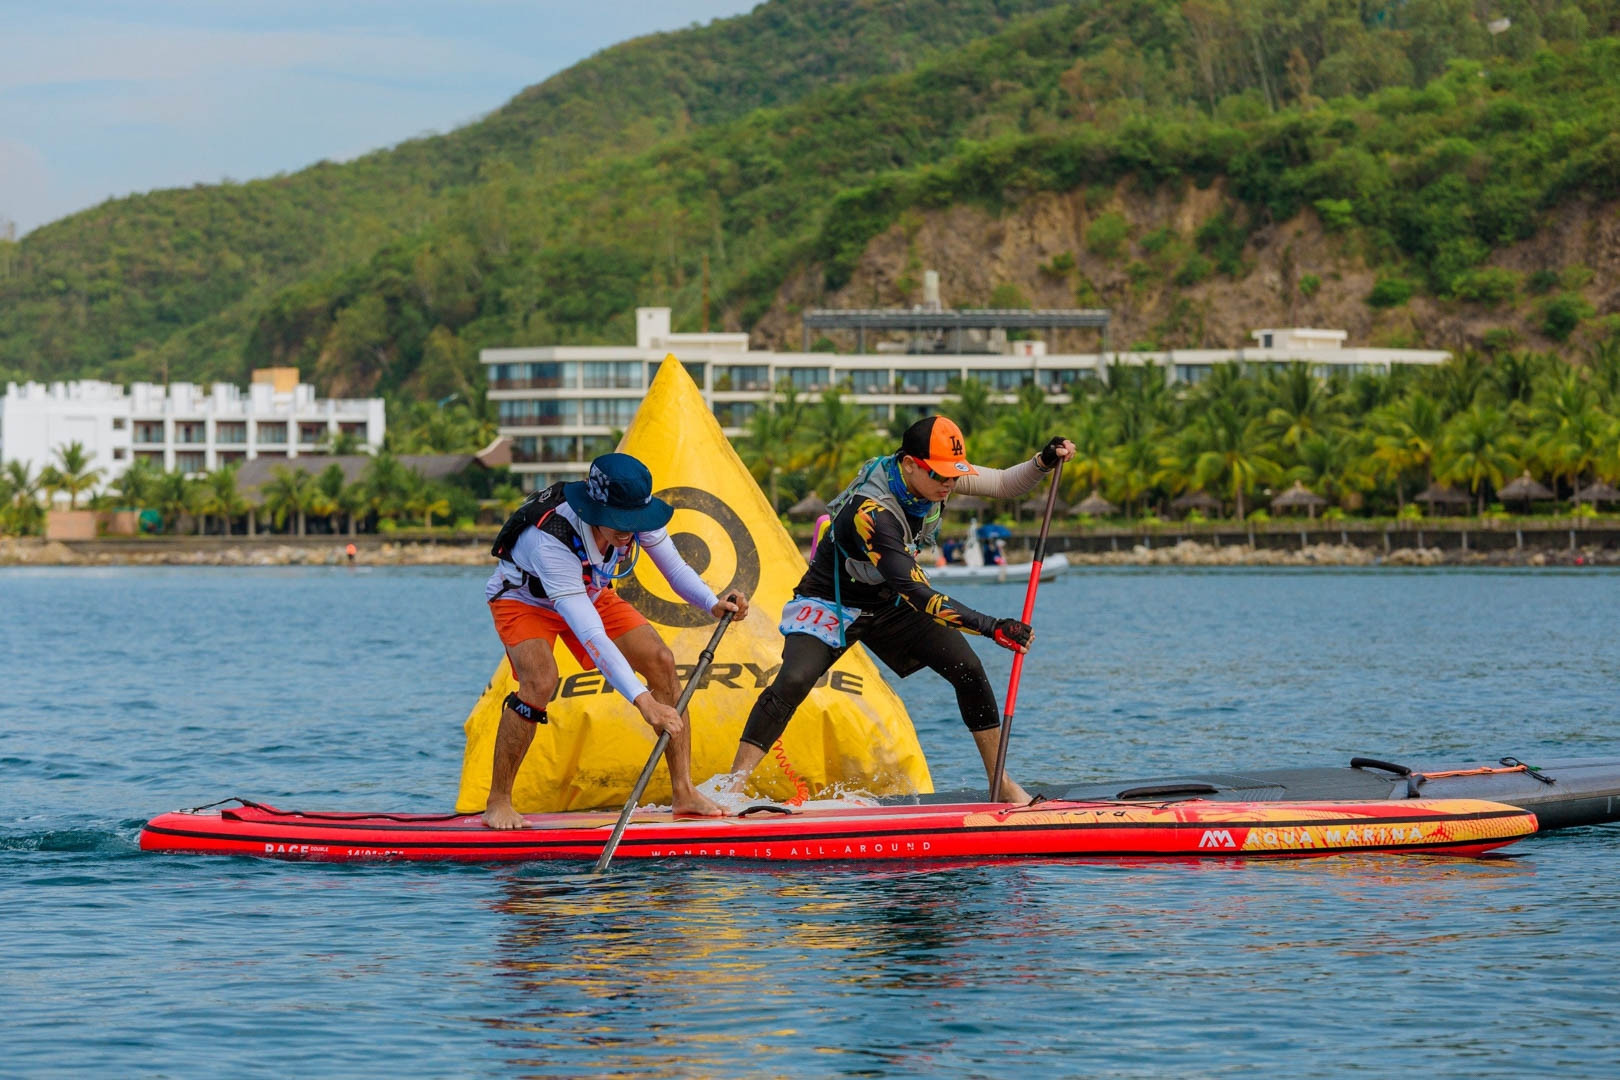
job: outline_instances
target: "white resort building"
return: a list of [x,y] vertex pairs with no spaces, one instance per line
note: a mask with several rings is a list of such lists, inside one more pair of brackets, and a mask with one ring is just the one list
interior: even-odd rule
[[21,460],[37,470],[56,462],[59,449],[77,441],[84,447],[92,468],[102,469],[100,491],[138,458],[147,458],[165,471],[202,474],[230,464],[263,458],[294,459],[330,444],[339,435],[351,436],[362,449],[381,448],[386,428],[383,399],[317,399],[314,386],[300,382],[297,368],[269,368],[253,371],[248,390],[217,382],[206,392],[190,382],[161,385],[137,382],[128,388],[102,381],[8,384],[0,405],[0,463]]
[[[892,419],[897,408],[923,412],[941,405],[957,380],[978,379],[1007,401],[1028,382],[1042,386],[1054,402],[1067,403],[1072,382],[1104,375],[1110,363],[1160,366],[1171,381],[1198,382],[1221,362],[1265,365],[1307,362],[1321,375],[1335,370],[1387,372],[1393,364],[1441,364],[1451,355],[1445,351],[1344,347],[1345,331],[1301,328],[1255,330],[1253,347],[1137,352],[1050,354],[1041,340],[1007,340],[1007,330],[1087,326],[1106,330],[1106,311],[942,310],[935,302],[912,311],[810,311],[805,314],[806,330],[855,331],[855,353],[808,351],[789,353],[749,349],[746,333],[672,333],[670,308],[638,308],[636,346],[543,347],[483,349],[490,397],[497,404],[499,432],[512,440],[513,471],[533,486],[581,476],[592,457],[612,449],[619,433],[628,426],[665,353],[673,352],[687,367],[728,436],[740,436],[753,413],[785,383],[807,397],[838,386],[880,426]],[[875,353],[865,352],[866,333],[909,333],[908,341],[877,341]]]

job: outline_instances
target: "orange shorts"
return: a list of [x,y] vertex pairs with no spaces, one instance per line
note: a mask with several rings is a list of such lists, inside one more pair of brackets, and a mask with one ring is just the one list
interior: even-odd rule
[[[507,647],[528,640],[543,639],[552,644],[560,636],[583,670],[592,670],[597,666],[560,614],[513,599],[495,599],[489,604],[498,635]],[[627,632],[647,623],[647,619],[614,590],[603,589],[594,604],[610,640],[616,640]]]

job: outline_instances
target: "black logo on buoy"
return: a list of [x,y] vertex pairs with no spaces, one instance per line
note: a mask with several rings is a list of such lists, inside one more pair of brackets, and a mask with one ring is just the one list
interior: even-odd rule
[[[760,578],[760,558],[751,534],[735,511],[709,492],[690,487],[672,487],[654,493],[678,510],[694,511],[711,519],[726,533],[734,549],[736,569],[730,582],[716,588],[717,595],[724,597],[728,590],[736,589],[751,598],[757,589]],[[648,592],[640,583],[636,575],[618,584],[618,589],[622,597],[653,622],[676,627],[697,627],[712,623],[712,616],[683,602],[673,602]],[[677,532],[672,529],[669,536],[685,561],[701,575],[714,561],[707,540],[693,532]]]

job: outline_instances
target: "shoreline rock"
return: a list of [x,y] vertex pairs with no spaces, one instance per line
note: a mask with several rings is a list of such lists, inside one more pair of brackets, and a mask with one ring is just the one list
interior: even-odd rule
[[[1620,552],[1597,545],[1573,550],[1542,548],[1483,552],[1429,547],[1396,549],[1388,553],[1351,544],[1319,544],[1289,549],[1207,544],[1186,539],[1170,545],[1093,553],[1071,551],[1064,553],[1072,566],[1274,567],[1396,567],[1487,566],[1518,567],[1620,565]],[[338,566],[350,563],[345,553],[346,537],[333,542],[280,542],[168,541],[116,545],[86,544],[84,551],[69,543],[31,538],[0,538],[0,566]],[[353,566],[491,566],[485,542],[457,543],[395,542],[366,538],[357,545]]]

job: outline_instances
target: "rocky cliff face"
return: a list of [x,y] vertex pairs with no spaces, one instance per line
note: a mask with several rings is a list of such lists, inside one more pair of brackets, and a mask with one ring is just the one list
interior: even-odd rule
[[[1366,302],[1377,278],[1404,271],[1381,263],[1357,230],[1332,231],[1310,210],[1283,222],[1256,222],[1222,272],[1208,235],[1201,246],[1199,232],[1227,213],[1242,227],[1244,210],[1218,186],[1144,193],[1125,186],[1033,195],[1002,215],[969,205],[909,214],[870,244],[848,286],[827,294],[817,267],[807,268],[785,282],[777,301],[753,329],[753,347],[797,350],[803,344],[798,312],[807,307],[907,307],[921,302],[923,269],[940,271],[942,302],[948,307],[989,307],[993,297],[1021,296],[1032,307],[1102,306],[1112,310],[1111,348],[1221,348],[1251,345],[1250,331],[1259,327],[1312,326],[1347,330],[1349,345],[1443,348],[1513,346],[1578,353],[1583,343],[1610,331],[1605,318],[1620,315],[1620,204],[1564,206],[1554,211],[1535,238],[1498,250],[1488,263],[1519,274],[1517,297],[1495,306],[1418,295],[1394,307],[1376,308]],[[1547,296],[1569,289],[1581,295],[1594,311],[1566,344],[1542,333],[1543,296],[1530,293],[1531,277],[1540,270],[1560,277]],[[1049,344],[1053,351],[1096,352],[1100,339],[1092,332],[1066,331]],[[1407,277],[1421,278],[1421,267],[1404,270]]]

